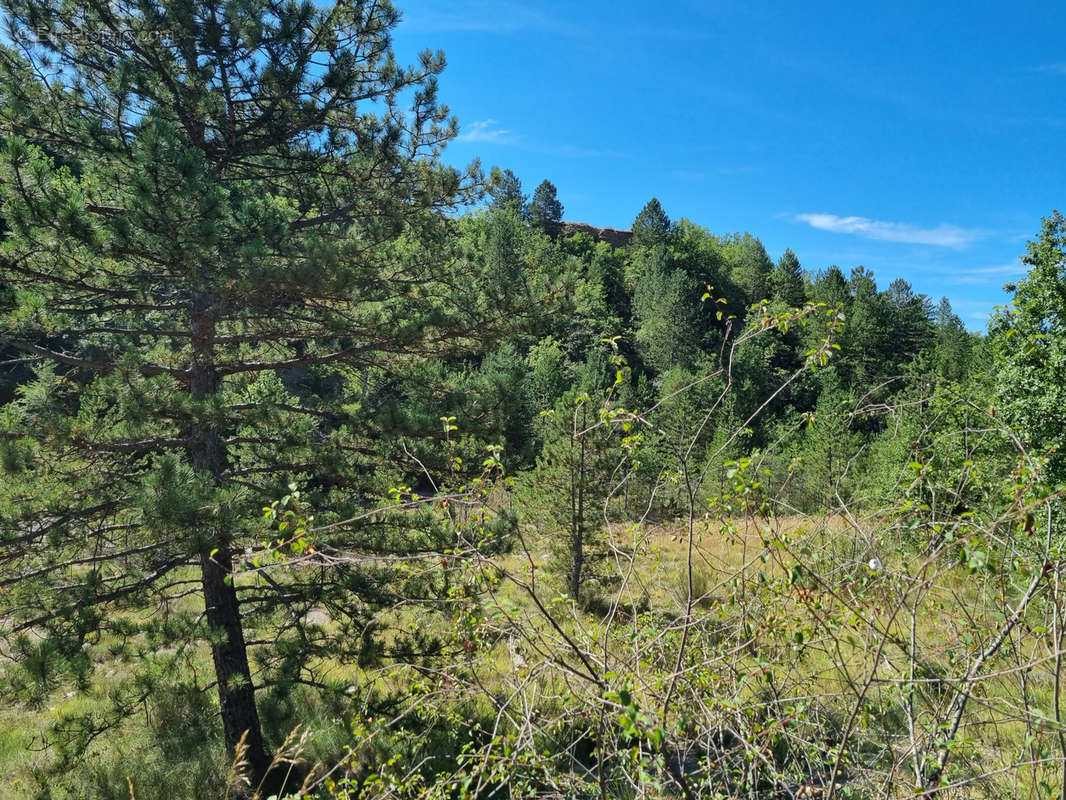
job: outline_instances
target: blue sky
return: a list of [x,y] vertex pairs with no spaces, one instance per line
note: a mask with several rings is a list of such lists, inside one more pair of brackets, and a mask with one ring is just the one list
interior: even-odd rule
[[1066,211],[1066,26],[1066,5],[1059,3],[896,3],[628,2],[513,2],[509,0],[395,0],[405,17],[394,37],[398,56],[409,62],[420,48],[444,49],[448,59],[440,94],[461,122],[461,136],[447,150],[447,159],[463,164],[474,158],[516,171],[529,192],[545,177],[555,183],[569,220],[626,228],[646,201],[657,195],[672,218],[686,217],[718,233],[749,231],[760,237],[774,258],[790,246],[808,270],[866,265],[883,285],[900,276],[936,299],[945,294],[971,329],[982,329],[992,308],[1008,299],[1001,284],[1025,273],[1018,257],[1053,207]]

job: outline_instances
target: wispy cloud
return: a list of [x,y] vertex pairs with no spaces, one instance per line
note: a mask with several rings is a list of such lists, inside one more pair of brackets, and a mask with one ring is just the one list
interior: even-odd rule
[[850,234],[869,239],[893,242],[939,246],[954,248],[964,248],[981,237],[982,232],[942,223],[934,228],[924,228],[900,222],[877,220],[855,216],[843,216],[819,213],[803,213],[795,215],[796,220],[807,224],[814,228],[835,233]]
[[517,137],[509,130],[500,128],[496,120],[492,119],[471,122],[454,141],[461,142],[489,143],[500,144],[513,144],[517,143]]
[[1066,76],[1066,62],[1055,63],[1042,65],[1036,68],[1036,71],[1046,73]]
[[516,148],[525,151],[545,154],[563,158],[628,158],[627,154],[619,151],[597,148],[590,148],[571,143],[555,144],[546,144],[533,140],[527,135],[523,135],[506,128],[502,128],[497,120],[491,118],[472,122],[461,127],[461,132],[454,141],[461,143],[489,144]]
[[1001,284],[1010,280],[1022,277],[1027,269],[1019,260],[1012,263],[994,266],[958,269],[954,270],[950,278],[952,283],[970,285],[992,285]]

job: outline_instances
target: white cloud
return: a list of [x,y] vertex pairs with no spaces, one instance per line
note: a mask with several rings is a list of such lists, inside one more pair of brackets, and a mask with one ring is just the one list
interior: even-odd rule
[[496,120],[492,119],[471,122],[460,135],[456,137],[456,142],[471,142],[505,144],[511,144],[516,139],[510,130],[499,128]]
[[961,248],[965,247],[980,237],[982,232],[947,224],[941,224],[934,228],[922,228],[907,223],[877,220],[855,216],[842,216],[818,213],[804,213],[796,215],[796,219],[818,229],[835,233],[852,234],[865,238],[884,241]]
[[1009,280],[1021,278],[1026,273],[1026,268],[1019,260],[1014,263],[994,266],[970,268],[955,270],[951,278],[952,282],[958,284],[983,285],[992,285],[1001,284]]
[[461,127],[461,132],[454,141],[462,143],[472,143],[491,144],[512,147],[525,151],[540,153],[566,158],[628,158],[627,154],[618,151],[584,147],[570,143],[556,144],[542,144],[532,140],[527,136],[500,127],[496,119],[484,119]]

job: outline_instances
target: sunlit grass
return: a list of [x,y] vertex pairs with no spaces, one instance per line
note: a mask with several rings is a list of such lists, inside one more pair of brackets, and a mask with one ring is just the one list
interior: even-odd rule
[[[853,725],[853,737],[888,743],[899,752],[908,746],[903,723],[907,682],[914,677],[922,686],[915,702],[915,722],[921,727],[942,711],[986,636],[1001,625],[1014,596],[946,558],[933,558],[877,533],[878,519],[793,517],[762,521],[697,521],[691,543],[692,602],[689,608],[689,530],[684,520],[609,528],[606,557],[594,567],[601,585],[598,610],[585,612],[562,594],[560,577],[550,572],[550,544],[527,535],[526,545],[488,562],[493,574],[504,577],[482,601],[484,615],[500,634],[470,657],[484,691],[506,694],[536,686],[540,703],[561,702],[569,688],[553,659],[567,644],[542,615],[540,605],[548,607],[565,634],[610,668],[623,670],[649,705],[662,698],[661,676],[669,673],[687,613],[694,632],[688,644],[691,654],[676,690],[696,692],[690,681],[703,680],[729,702],[762,706],[771,690],[779,704],[819,703],[838,720]],[[1039,759],[1055,742],[1053,660],[1040,635],[999,656],[990,677],[977,682],[968,719],[960,729],[959,752],[992,774],[987,780],[989,792],[1019,792],[1056,778],[1048,768],[1008,769],[1012,764]],[[89,711],[134,672],[134,664],[111,656],[106,636],[92,648],[96,667],[88,693],[60,686],[41,710],[9,707],[0,714],[0,797],[29,797],[31,771],[44,765],[48,755],[38,749],[47,726],[59,717]],[[323,658],[307,663],[308,672],[337,687],[349,686],[352,699],[405,690],[417,674],[388,667],[363,668]],[[319,731],[319,754],[340,753],[348,736],[341,718],[317,710],[313,691],[306,691],[303,710]],[[151,699],[142,715],[131,715],[117,735],[96,746],[105,761],[126,747],[131,753],[148,743]],[[396,632],[446,622],[411,607],[381,613],[387,643]],[[207,647],[193,646],[186,661],[204,684],[213,676]],[[172,604],[170,611],[197,613],[202,602],[193,594]],[[320,609],[307,620],[331,633],[340,626]],[[491,718],[493,706],[474,693],[467,700]],[[124,612],[138,619],[159,609]],[[876,571],[867,564],[874,555],[881,564]],[[520,584],[535,587],[536,599]],[[909,658],[911,640],[918,656]]]

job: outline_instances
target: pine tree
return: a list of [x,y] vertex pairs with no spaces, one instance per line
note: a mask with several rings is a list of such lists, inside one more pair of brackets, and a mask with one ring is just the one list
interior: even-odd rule
[[632,225],[632,241],[635,246],[649,246],[664,243],[673,230],[673,225],[664,210],[659,200],[653,197],[639,212]]
[[935,341],[933,357],[937,374],[944,379],[952,381],[960,381],[968,376],[973,355],[973,342],[962,321],[954,312],[947,297],[942,297],[935,314]]
[[825,303],[829,308],[843,312],[847,312],[850,308],[851,297],[847,279],[841,269],[837,265],[832,265],[825,270],[821,271],[816,275],[811,287],[811,298],[813,302]]
[[805,294],[802,270],[797,255],[790,249],[786,249],[772,271],[770,277],[770,285],[773,298],[781,301],[792,307],[801,307],[805,301]]
[[894,355],[896,344],[893,340],[893,322],[891,308],[886,296],[878,290],[873,272],[860,265],[852,270],[849,282],[852,298],[842,343],[841,362],[851,369],[850,377],[858,386],[868,386],[872,382],[894,372]]
[[553,410],[542,412],[544,443],[535,465],[520,486],[521,504],[528,518],[548,539],[553,555],[551,567],[561,576],[572,599],[586,605],[591,598],[585,588],[589,580],[597,575],[596,565],[606,554],[604,531],[608,504],[625,482],[628,453],[621,445],[621,427],[612,421],[621,411],[614,396],[628,370],[616,356],[613,363],[621,367],[615,387],[607,390],[598,389],[591,393],[574,388],[558,400]]
[[700,301],[700,286],[680,269],[672,266],[662,249],[649,251],[634,291],[633,300],[634,315],[638,323],[634,338],[644,363],[658,374],[676,366],[690,366],[699,353],[701,341],[698,316],[703,307]]
[[934,341],[934,332],[933,319],[934,311],[931,300],[924,294],[915,294],[909,282],[902,279],[895,279],[889,286],[885,293],[889,306],[892,328],[892,338],[895,344],[894,354],[897,364],[901,365],[911,361],[921,352],[932,345]]
[[494,168],[492,172],[488,193],[491,198],[491,207],[495,209],[506,208],[513,208],[517,210],[520,217],[528,221],[529,213],[526,196],[522,193],[522,184],[520,178],[510,169],[501,170]]
[[529,205],[529,217],[533,224],[545,231],[552,232],[562,219],[564,209],[557,197],[557,190],[553,183],[546,179],[537,186]]
[[[356,504],[380,448],[365,439],[375,423],[373,387],[430,351],[442,355],[477,324],[459,298],[477,295],[478,280],[447,254],[447,210],[472,197],[479,178],[441,165],[437,154],[456,129],[435,91],[444,56],[425,53],[413,69],[396,65],[389,38],[399,14],[386,3],[280,4],[257,0],[226,8],[201,0],[164,4],[2,0],[11,24],[38,32],[38,45],[0,51],[1,213],[11,228],[0,254],[0,282],[16,293],[0,322],[0,345],[38,360],[36,375],[1,412],[0,547],[1,627],[18,654],[51,653],[48,670],[85,672],[82,644],[103,631],[131,630],[121,611],[188,592],[189,569],[197,570],[206,623],[188,622],[213,659],[224,739],[231,753],[243,735],[252,772],[261,778],[269,762],[255,700],[262,679],[251,671],[246,622],[269,624],[276,612],[326,602],[345,620],[334,658],[360,658],[367,615],[391,597],[383,577],[356,564],[292,574],[284,591],[234,580],[242,554],[258,547],[264,533],[255,512],[299,479],[344,513]],[[423,536],[380,527],[354,537],[350,525],[330,533],[332,545],[398,554],[431,546]],[[294,679],[310,657],[298,622],[280,628],[263,658],[279,681]],[[45,637],[37,645],[24,637],[28,630]]]
[[743,294],[743,302],[746,307],[768,298],[770,289],[770,277],[774,266],[760,240],[748,233],[723,237],[723,252],[732,282],[738,286]]

